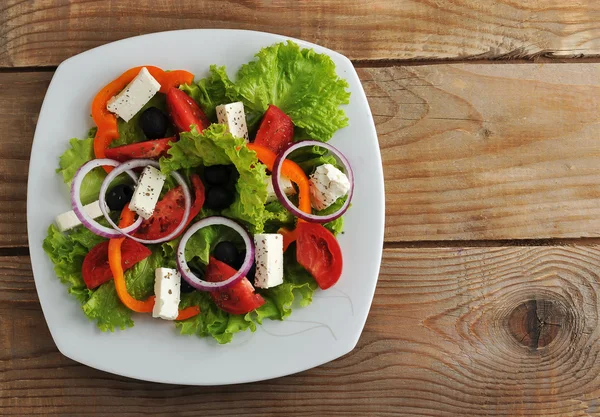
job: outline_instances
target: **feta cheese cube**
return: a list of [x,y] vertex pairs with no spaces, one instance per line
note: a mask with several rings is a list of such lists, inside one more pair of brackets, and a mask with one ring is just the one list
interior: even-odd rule
[[216,106],[216,111],[219,124],[225,124],[229,132],[236,137],[243,138],[248,142],[248,132],[243,104],[242,101],[228,104]]
[[254,236],[256,269],[255,278],[255,286],[261,288],[269,288],[277,286],[283,283],[283,236],[279,234],[257,234]]
[[127,122],[160,90],[161,86],[158,82],[149,72],[146,67],[143,67],[138,74],[120,93],[108,100],[107,105],[107,109],[120,117]]
[[312,207],[318,210],[322,210],[333,204],[337,199],[346,195],[350,189],[350,183],[346,175],[334,166],[330,164],[325,164],[316,168],[316,169],[309,179],[310,187],[311,203]]
[[[277,200],[277,196],[275,193],[274,187],[272,181],[272,177],[269,175],[267,175],[265,181],[267,188],[267,193],[268,193],[266,202],[269,203]],[[295,194],[296,190],[293,185],[290,179],[286,177],[282,176],[280,180],[281,185],[285,194],[288,196]]]
[[160,194],[166,179],[166,176],[157,169],[151,166],[146,166],[139,178],[132,198],[128,207],[146,220],[151,217],[158,201]]
[[[70,211],[66,212],[59,215],[55,218],[55,222],[58,228],[62,232],[71,229],[82,224],[73,211]],[[101,211],[99,201],[95,201],[95,202],[88,204],[83,207],[85,212],[91,217],[95,219],[103,215]]]
[[157,268],[155,271],[155,279],[154,290],[156,298],[152,313],[152,317],[159,317],[166,320],[175,320],[179,313],[178,309],[180,300],[180,296],[181,276],[177,270],[169,268]]

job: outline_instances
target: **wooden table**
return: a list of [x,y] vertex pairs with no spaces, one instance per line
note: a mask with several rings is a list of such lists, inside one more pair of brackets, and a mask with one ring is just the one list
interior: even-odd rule
[[[600,104],[600,35],[600,6],[597,0],[491,0],[223,1],[166,1],[3,0],[0,4],[0,415],[139,415],[434,416],[447,415],[516,416],[600,416]],[[299,374],[261,383],[212,388],[159,385],[119,377],[79,365],[59,354],[45,325],[33,282],[26,240],[26,186],[29,151],[40,105],[56,65],[69,56],[108,42],[148,32],[199,27],[252,29],[284,34],[324,45],[348,56],[359,70],[377,125],[386,178],[387,220],[381,274],[370,315],[357,348],[341,359]],[[190,50],[201,55],[203,45],[190,45]]]

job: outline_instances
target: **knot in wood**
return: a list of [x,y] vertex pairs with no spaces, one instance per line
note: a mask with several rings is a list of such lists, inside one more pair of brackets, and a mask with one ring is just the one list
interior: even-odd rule
[[564,333],[568,327],[570,320],[566,311],[563,307],[558,305],[555,301],[546,299],[534,299],[525,301],[520,304],[510,313],[507,323],[509,332],[519,344],[534,350],[542,348],[556,340],[560,333]]

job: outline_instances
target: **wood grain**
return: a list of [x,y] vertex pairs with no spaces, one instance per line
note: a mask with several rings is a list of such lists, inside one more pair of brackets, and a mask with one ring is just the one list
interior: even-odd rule
[[600,146],[598,139],[600,116],[600,64],[574,65],[569,64],[527,65],[466,65],[453,65],[364,69],[359,71],[377,126],[385,173],[387,198],[386,241],[509,239],[568,237],[596,237],[600,231]]
[[[73,363],[57,352],[42,318],[26,258],[0,258],[0,414],[45,415],[171,415],[312,416],[316,415],[359,416],[600,416],[599,314],[600,246],[579,247],[511,247],[424,249],[391,249],[384,252],[381,274],[369,319],[357,348],[339,360],[296,375],[265,382],[227,387],[186,387],[147,383],[114,376]],[[520,331],[531,334],[544,327],[556,327],[542,344],[533,344],[521,337]],[[519,329],[515,316],[532,307],[537,320]]]
[[[446,65],[358,69],[378,130],[386,181],[386,242],[438,240],[523,239],[597,237],[600,233],[600,146],[598,140],[600,117],[600,64],[514,64],[510,65]],[[40,104],[52,73],[0,73],[0,131],[4,133],[0,148],[0,247],[22,246],[27,244],[25,216],[27,161]]]
[[348,3],[331,0],[286,0],[205,1],[185,0],[174,3],[170,1],[84,0],[42,0],[38,1],[4,0],[0,6],[0,67],[52,66],[75,54],[109,42],[141,34],[169,30],[195,28],[227,28],[256,30],[282,34],[318,43],[338,51],[355,60],[473,58],[556,56],[587,56],[600,54],[600,7],[595,0],[566,1],[556,0],[533,0],[525,2],[484,0],[463,0],[447,1],[425,0],[359,0]]
[[41,104],[52,74],[44,73],[28,72],[24,73],[4,73],[0,74],[0,136],[0,247],[27,246],[26,223],[26,192],[28,164],[33,136]]

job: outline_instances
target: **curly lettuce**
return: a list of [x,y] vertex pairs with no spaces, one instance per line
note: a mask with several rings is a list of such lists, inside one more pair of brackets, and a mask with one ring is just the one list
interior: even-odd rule
[[292,251],[287,251],[284,262],[284,283],[274,288],[258,291],[266,301],[264,305],[252,312],[242,315],[230,314],[219,309],[214,303],[208,293],[202,292],[195,292],[181,295],[180,307],[183,308],[194,305],[200,307],[201,314],[175,324],[183,335],[212,336],[219,344],[229,343],[235,333],[250,329],[253,333],[256,329],[256,323],[262,324],[265,319],[278,320],[283,320],[291,314],[294,301],[298,297],[300,306],[308,306],[312,301],[312,297],[317,285],[313,278],[303,267],[298,264]]
[[[93,146],[95,129],[91,129],[86,139],[71,138],[69,142],[69,148],[59,157],[59,168],[55,171],[62,175],[64,181],[69,187],[78,169],[87,162],[95,158]],[[101,168],[97,168],[88,173],[83,180],[80,191],[80,199],[83,204],[88,204],[97,200],[102,183],[107,175]],[[128,181],[128,177],[121,175],[112,182],[113,186]]]
[[210,120],[216,122],[216,107],[222,104],[226,104],[232,101],[235,101],[235,97],[228,97],[228,91],[233,91],[232,83],[226,73],[225,67],[219,67],[215,65],[211,65],[208,77],[202,79],[195,84],[183,84],[178,88],[185,92],[197,102]]
[[180,322],[175,322],[182,335],[196,335],[201,337],[212,336],[218,343],[222,344],[229,343],[232,339],[235,333],[249,329],[252,331],[256,331],[256,325],[249,315],[235,315],[225,312],[217,307],[208,293],[204,292],[195,292],[181,295],[180,308],[184,308],[193,305],[200,306],[201,314]]
[[350,85],[336,74],[334,62],[328,55],[316,53],[313,49],[302,48],[294,42],[289,41],[263,48],[256,55],[257,59],[241,66],[234,82],[230,80],[223,67],[211,67],[210,76],[206,79],[201,80],[199,84],[216,86],[220,99],[226,98],[230,101],[243,101],[246,110],[248,126],[251,130],[271,103],[277,106],[290,117],[301,134],[317,140],[328,141],[337,130],[348,125],[348,119],[341,105],[349,104],[350,93],[346,90]]
[[264,228],[264,223],[271,217],[265,206],[267,195],[265,166],[259,162],[254,151],[249,150],[245,145],[244,139],[235,137],[229,133],[224,125],[213,124],[200,134],[195,128],[190,132],[181,134],[178,142],[174,143],[168,152],[170,156],[161,158],[160,162],[162,171],[167,173],[184,168],[194,168],[202,165],[207,166],[223,164],[233,164],[237,170],[239,177],[236,186],[236,197],[232,205],[223,211],[223,215],[243,222],[248,225],[252,233],[260,233]]

